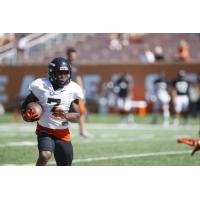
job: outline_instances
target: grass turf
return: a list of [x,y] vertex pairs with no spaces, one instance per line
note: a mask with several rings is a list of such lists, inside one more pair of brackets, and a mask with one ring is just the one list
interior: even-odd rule
[[[88,119],[89,123],[87,125],[88,130],[91,134],[90,139],[83,139],[78,136],[78,125],[73,124],[71,128],[72,136],[72,141],[74,148],[74,166],[156,166],[178,166],[182,165],[186,166],[200,165],[200,160],[199,153],[192,157],[190,157],[191,148],[183,144],[177,144],[176,142],[177,138],[182,137],[194,138],[198,137],[198,120],[190,119],[190,125],[174,127],[173,126],[165,127],[161,125],[161,118],[159,121],[160,125],[151,125],[147,123],[150,121],[150,115],[142,118],[137,116],[135,120],[138,124],[128,124],[123,126],[119,124],[119,117],[116,115],[103,116],[97,115],[90,115]],[[36,137],[34,133],[35,125],[34,123],[26,123],[21,121],[17,123],[12,123],[12,114],[8,114],[1,118],[0,129],[0,165],[34,165],[36,159],[38,154],[37,149]],[[49,161],[49,165],[55,165],[54,157]]]

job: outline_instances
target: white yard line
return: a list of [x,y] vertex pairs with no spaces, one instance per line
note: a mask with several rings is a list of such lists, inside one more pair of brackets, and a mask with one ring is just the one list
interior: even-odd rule
[[[134,154],[124,155],[120,155],[112,156],[102,157],[90,158],[80,159],[76,159],[72,162],[74,163],[91,162],[95,161],[112,160],[121,159],[134,158],[151,157],[163,156],[174,155],[188,154],[192,151],[171,151],[169,152],[159,152],[143,153]],[[35,163],[31,163],[27,164],[23,164],[21,165],[30,166],[35,165]],[[9,165],[13,166],[16,164],[4,164],[4,166],[9,166]],[[55,164],[55,162],[49,162],[49,164]]]
[[138,154],[122,155],[112,156],[104,157],[90,158],[82,159],[78,159],[74,160],[74,163],[85,162],[99,161],[106,160],[124,159],[129,158],[137,158],[153,156],[154,157],[161,156],[172,155],[185,154],[191,152],[189,151],[173,151],[171,152],[160,152],[144,153]]
[[4,147],[2,148],[7,147],[14,147],[29,146],[34,146],[38,144],[36,142],[28,141],[24,141],[22,142],[13,142],[2,144],[0,144],[0,147]]
[[[78,144],[83,143],[81,144],[92,143],[99,143],[124,142],[132,142],[151,141],[172,141],[176,142],[177,136],[175,135],[168,137],[161,136],[159,137],[155,135],[150,134],[148,135],[135,135],[123,138],[119,137],[121,135],[114,135],[116,137],[112,137],[113,135],[112,135],[109,137],[102,137],[85,139],[77,138],[79,137],[73,138],[72,136],[72,144]],[[0,148],[11,147],[16,147],[29,146],[33,146],[37,145],[37,142],[35,141],[30,141],[26,140],[28,141],[12,142],[10,142],[2,144],[0,144]]]
[[[180,126],[175,127],[171,125],[171,126],[156,125],[146,124],[140,124],[126,125],[122,126],[119,124],[90,124],[92,123],[88,124],[87,125],[88,130],[116,130],[116,129],[120,131],[121,130],[129,130],[148,131],[176,131],[198,131],[199,127],[198,125],[194,125]],[[5,135],[8,133],[6,132],[13,133],[13,135],[19,134],[27,132],[31,132],[34,133],[35,131],[35,125],[33,124],[25,125],[27,124],[19,123],[14,123],[16,124],[8,123],[4,123],[0,124],[0,137],[1,135]],[[72,131],[78,129],[77,125],[73,124],[71,126]]]

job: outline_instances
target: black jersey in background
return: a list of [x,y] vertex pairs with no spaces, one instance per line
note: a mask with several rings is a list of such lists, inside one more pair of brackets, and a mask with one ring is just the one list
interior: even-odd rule
[[181,78],[178,78],[172,81],[172,85],[176,91],[177,95],[188,95],[189,89],[189,82],[183,78],[179,77]]
[[116,82],[115,83],[114,90],[117,95],[121,98],[126,98],[128,95],[129,86],[129,82],[126,78],[125,76],[120,76]]

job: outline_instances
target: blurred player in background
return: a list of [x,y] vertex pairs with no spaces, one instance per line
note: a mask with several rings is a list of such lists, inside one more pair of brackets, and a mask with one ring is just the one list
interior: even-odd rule
[[186,77],[186,72],[183,70],[179,70],[176,79],[172,81],[172,99],[174,107],[175,113],[174,125],[178,125],[180,120],[180,117],[181,113],[183,114],[184,118],[184,124],[186,124],[188,119],[189,100],[189,82],[186,80],[185,75]]
[[[103,83],[102,88],[102,92],[101,96],[102,96],[100,100],[101,104],[100,109],[100,113],[103,113],[114,112],[116,108],[115,104],[116,100],[116,96],[114,92],[114,83],[111,79],[110,81],[106,82]],[[103,102],[104,104],[101,103]]]
[[[126,122],[131,123],[129,122],[133,122],[133,114],[131,113],[132,105],[132,85],[129,79],[128,80],[128,76],[124,73],[125,74],[121,74],[115,82],[114,85],[114,93],[116,94],[117,98],[117,108],[120,115],[121,121],[122,124]],[[127,116],[128,113],[128,118]]]
[[[198,104],[197,108],[198,106],[198,114],[197,114],[200,119],[200,72],[198,75],[198,81],[197,79],[199,91],[199,96],[198,103],[196,104]],[[199,129],[199,133],[200,135],[200,131]]]
[[5,109],[2,103],[0,101],[0,114],[4,114],[5,113]]
[[[4,114],[5,113],[5,109],[1,101],[0,102],[0,114]],[[1,73],[1,68],[0,71]]]
[[59,57],[52,60],[48,67],[48,77],[44,78],[40,78],[35,80],[30,84],[29,88],[30,94],[26,98],[23,104],[21,110],[23,119],[29,122],[34,121],[33,116],[27,115],[28,110],[26,109],[29,102],[37,102],[43,107],[43,112],[37,124],[36,132],[37,136],[38,143],[39,155],[36,165],[41,166],[46,165],[48,161],[51,157],[53,153],[58,166],[68,166],[72,164],[73,156],[73,148],[71,142],[70,135],[70,131],[68,127],[68,121],[74,122],[78,122],[80,117],[79,108],[79,99],[83,99],[83,94],[82,90],[79,85],[72,81],[71,80],[71,67],[68,61],[63,58]]
[[[77,63],[76,63],[78,55],[76,49],[72,48],[68,48],[66,51],[66,55],[67,59],[72,67],[72,81],[76,82],[82,89],[84,92],[83,85],[83,81],[81,75],[80,75],[78,70]],[[87,113],[86,109],[85,102],[84,100],[80,100],[79,104],[80,106],[80,115],[79,131],[79,135],[84,138],[88,138],[89,137],[89,133],[86,130],[86,113]]]
[[157,123],[157,116],[161,108],[162,108],[164,123],[164,125],[169,125],[170,112],[169,109],[170,98],[169,89],[169,83],[164,72],[162,72],[158,78],[154,82],[154,95],[153,108],[152,119],[152,123],[155,124]]
[[193,118],[197,118],[198,116],[198,101],[200,97],[200,89],[198,84],[198,80],[192,80],[191,82],[190,80],[189,94],[190,110],[191,115]]

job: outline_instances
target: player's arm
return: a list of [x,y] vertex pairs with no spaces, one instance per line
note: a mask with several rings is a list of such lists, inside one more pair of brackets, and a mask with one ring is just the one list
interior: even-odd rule
[[22,116],[25,121],[32,121],[32,120],[27,118],[26,115],[27,110],[27,106],[30,102],[34,102],[38,101],[38,98],[31,92],[25,99],[22,104],[21,107],[21,112]]
[[[77,75],[76,79],[76,83],[80,86],[84,93],[83,85],[83,81],[81,76],[79,75]],[[85,100],[83,99],[79,99],[79,101],[81,101],[85,106]]]
[[80,75],[77,75],[76,79],[76,83],[83,89],[83,83],[82,79]]
[[70,107],[70,108],[68,113],[65,113],[65,117],[68,121],[73,122],[79,122],[80,116],[79,101],[79,99],[74,100],[71,104]]
[[25,121],[30,122],[34,121],[34,120],[30,114],[27,114],[30,112],[27,110],[27,106],[30,102],[34,102],[38,101],[38,98],[31,92],[25,99],[23,103],[22,104],[21,109],[21,113],[22,117]]
[[79,122],[80,116],[79,101],[79,99],[77,99],[73,101],[70,106],[69,112],[64,112],[59,106],[55,107],[54,112],[55,115],[59,118],[64,118],[68,121],[73,122]]
[[175,98],[177,95],[177,93],[174,87],[173,86],[171,92],[173,105],[175,102]]
[[31,92],[25,99],[23,103],[22,104],[21,109],[21,113],[24,113],[28,104],[31,102],[37,102],[38,100],[38,98]]
[[133,97],[133,85],[129,80],[128,82],[128,98],[132,99]]
[[171,94],[173,105],[175,102],[175,98],[177,95],[177,93],[175,87],[175,83],[176,82],[172,81],[171,88]]

